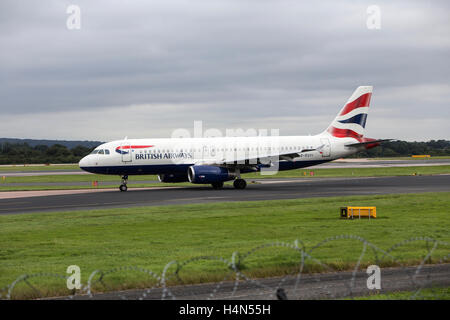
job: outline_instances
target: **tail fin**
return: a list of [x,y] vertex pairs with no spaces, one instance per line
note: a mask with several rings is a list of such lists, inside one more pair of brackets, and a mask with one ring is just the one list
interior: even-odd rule
[[337,138],[349,137],[354,138],[361,142],[362,138],[363,138],[368,111],[373,88],[372,86],[359,86],[353,93],[339,113],[327,129],[326,132]]

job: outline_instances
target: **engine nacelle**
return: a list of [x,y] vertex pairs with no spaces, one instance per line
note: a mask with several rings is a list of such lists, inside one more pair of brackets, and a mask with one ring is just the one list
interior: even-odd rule
[[189,181],[188,179],[188,175],[186,174],[159,174],[158,177],[159,181],[164,183],[168,183],[185,182]]
[[202,165],[195,165],[188,168],[188,176],[189,182],[196,184],[209,184],[219,182],[223,182],[233,180],[236,178],[235,174],[227,169],[222,167]]

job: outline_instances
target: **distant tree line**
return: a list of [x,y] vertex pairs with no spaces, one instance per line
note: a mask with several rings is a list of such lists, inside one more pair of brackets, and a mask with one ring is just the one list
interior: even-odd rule
[[[44,145],[37,145],[33,147],[26,143],[11,143],[5,142],[0,144],[0,164],[36,164],[59,163],[77,163],[83,157],[91,152],[95,148],[80,145],[70,148],[60,144],[55,144],[50,146]],[[389,157],[406,156],[428,154],[432,156],[450,156],[450,140],[432,140],[427,142],[415,142],[397,141],[387,142],[378,147],[357,153],[355,157]]]
[[450,140],[432,140],[427,142],[415,142],[397,141],[385,142],[380,145],[381,146],[357,153],[356,157],[370,158],[377,157],[395,157],[404,156],[419,155],[442,156],[450,156]]
[[60,140],[38,139],[28,139],[10,138],[6,138],[0,137],[0,145],[4,143],[16,144],[20,144],[27,143],[29,146],[34,147],[38,145],[42,145],[51,146],[57,144],[63,145],[70,149],[80,145],[86,147],[93,148],[105,142],[98,141],[78,140]]
[[83,157],[91,152],[95,147],[88,147],[79,145],[70,149],[64,145],[56,144],[50,146],[44,145],[37,145],[33,147],[26,143],[6,143],[0,143],[0,164],[37,164],[60,163],[76,163]]

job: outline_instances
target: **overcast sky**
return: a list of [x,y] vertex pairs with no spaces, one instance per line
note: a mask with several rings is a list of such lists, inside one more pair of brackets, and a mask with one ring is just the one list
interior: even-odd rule
[[[174,129],[185,128],[192,130],[194,120],[202,120],[204,128],[280,129],[280,135],[318,134],[326,128],[358,85],[374,85],[374,90],[366,130],[367,137],[409,140],[450,139],[450,36],[449,1],[331,1],[235,0],[81,1],[44,0],[40,1],[0,0],[0,137],[110,141],[127,136],[131,138],[170,137]],[[81,29],[69,30],[65,24],[69,16],[65,11],[73,3],[81,8]],[[367,29],[368,5],[377,5],[381,11],[380,29]]]

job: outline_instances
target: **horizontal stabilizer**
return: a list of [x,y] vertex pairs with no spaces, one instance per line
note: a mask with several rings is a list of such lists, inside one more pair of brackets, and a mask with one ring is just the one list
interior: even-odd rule
[[344,146],[348,147],[352,147],[365,146],[371,144],[386,142],[394,140],[395,139],[383,139],[375,140],[376,139],[372,140],[356,143],[348,144]]

